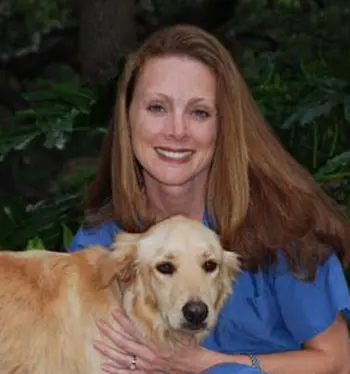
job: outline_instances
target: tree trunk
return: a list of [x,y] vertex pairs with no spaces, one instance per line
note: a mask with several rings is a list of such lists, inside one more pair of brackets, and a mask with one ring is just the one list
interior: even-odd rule
[[128,53],[137,45],[136,28],[134,17],[135,9],[134,0],[81,0],[78,9],[80,22],[79,29],[79,57],[84,78],[93,84],[104,84],[117,75],[118,60],[124,54]]

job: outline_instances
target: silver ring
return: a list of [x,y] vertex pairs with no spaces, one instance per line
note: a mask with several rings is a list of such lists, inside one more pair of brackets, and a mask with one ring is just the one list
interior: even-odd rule
[[133,371],[136,370],[137,357],[135,355],[131,357],[133,358],[132,359],[129,369]]

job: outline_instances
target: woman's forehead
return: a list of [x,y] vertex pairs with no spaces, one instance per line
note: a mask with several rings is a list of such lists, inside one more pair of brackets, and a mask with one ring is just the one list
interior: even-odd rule
[[215,102],[216,96],[216,77],[212,70],[202,63],[192,59],[186,59],[176,56],[167,56],[169,57],[156,58],[149,60],[140,72],[135,88],[135,95],[144,98],[155,96],[160,96],[160,98],[165,98],[173,96],[176,94],[185,99],[199,100]]

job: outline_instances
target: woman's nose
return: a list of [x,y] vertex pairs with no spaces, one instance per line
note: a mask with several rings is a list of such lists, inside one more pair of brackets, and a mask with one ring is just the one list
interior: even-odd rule
[[173,113],[170,117],[167,132],[168,135],[176,139],[180,139],[184,138],[187,134],[187,124],[183,114],[181,113]]

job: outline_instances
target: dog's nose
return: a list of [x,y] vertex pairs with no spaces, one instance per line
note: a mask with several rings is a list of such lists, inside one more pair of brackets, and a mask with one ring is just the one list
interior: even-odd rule
[[194,325],[198,325],[200,324],[207,318],[208,314],[208,308],[206,304],[200,301],[189,301],[184,305],[182,309],[184,317],[185,317],[186,321]]

